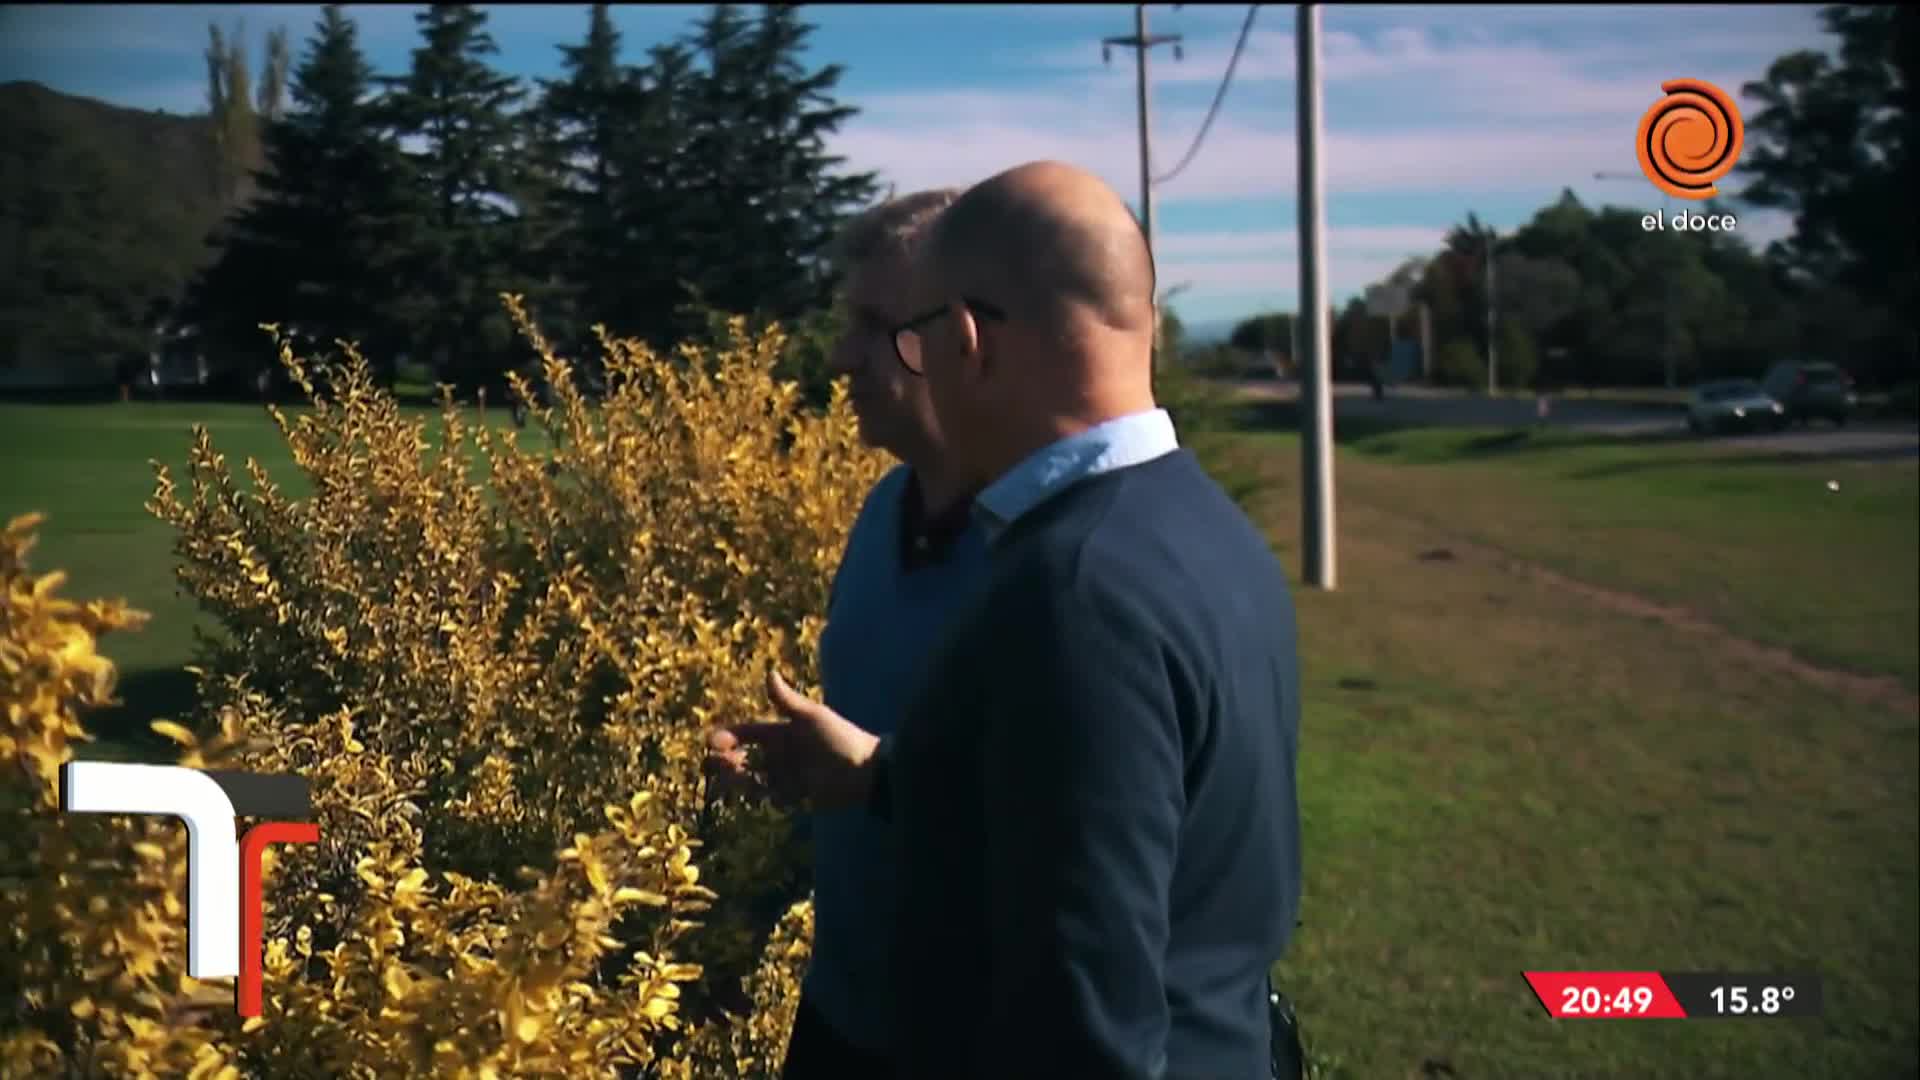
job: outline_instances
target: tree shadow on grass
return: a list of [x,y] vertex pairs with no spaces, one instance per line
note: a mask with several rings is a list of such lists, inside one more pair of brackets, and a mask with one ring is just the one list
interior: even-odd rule
[[152,731],[150,724],[163,718],[187,725],[198,697],[196,676],[180,668],[132,669],[121,673],[115,693],[121,704],[83,711],[81,720],[98,741],[82,748],[82,756],[161,762],[173,762],[181,748],[171,740]]

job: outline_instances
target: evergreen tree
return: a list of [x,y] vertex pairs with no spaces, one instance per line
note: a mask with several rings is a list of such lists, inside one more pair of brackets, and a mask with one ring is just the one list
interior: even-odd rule
[[325,7],[300,65],[290,78],[293,108],[266,128],[264,154],[268,167],[258,175],[259,196],[229,222],[220,259],[197,284],[192,311],[215,340],[255,358],[249,369],[267,359],[257,323],[270,322],[294,324],[322,343],[340,339],[363,342],[377,364],[390,365],[400,320],[389,299],[402,269],[393,250],[420,209],[409,192],[405,164],[395,145],[381,134],[369,98],[373,75],[358,45],[356,27],[337,4]]
[[1741,196],[1751,203],[1794,213],[1793,236],[1775,244],[1768,254],[1793,275],[1817,310],[1832,306],[1816,298],[1836,284],[1855,292],[1875,310],[1862,315],[1882,327],[1863,349],[1878,356],[1883,379],[1910,379],[1920,367],[1920,268],[1912,255],[1920,243],[1911,206],[1912,193],[1920,188],[1915,81],[1920,77],[1920,19],[1910,5],[1833,5],[1820,10],[1821,22],[1837,39],[1837,60],[1820,51],[1802,50],[1777,58],[1761,81],[1745,84],[1742,92],[1763,106],[1749,114],[1742,171],[1753,180]]
[[642,117],[644,91],[641,72],[620,65],[621,34],[613,25],[607,4],[595,4],[591,10],[587,38],[579,45],[561,45],[563,78],[540,81],[543,92],[535,125],[545,134],[540,161],[547,171],[547,206],[556,227],[547,232],[546,263],[556,286],[549,302],[549,330],[560,340],[578,345],[592,322],[610,320],[621,306],[621,246],[617,240],[616,220],[618,160]]
[[827,153],[826,139],[859,112],[855,107],[837,102],[831,95],[845,72],[839,64],[808,71],[800,61],[814,28],[803,21],[796,5],[765,5],[745,44],[745,69],[760,73],[755,95],[750,98],[749,129],[755,137],[743,148],[749,176],[757,183],[757,221],[765,230],[765,273],[761,306],[786,319],[829,303],[834,285],[826,253],[845,218],[873,202],[879,190],[873,173],[848,174],[840,171],[846,159]]
[[499,51],[485,27],[487,16],[472,4],[436,4],[416,17],[425,43],[414,50],[408,75],[384,80],[392,90],[383,104],[394,135],[417,142],[420,148],[408,154],[424,207],[404,241],[406,274],[393,284],[405,291],[405,309],[414,322],[416,350],[450,380],[469,385],[494,378],[510,361],[513,333],[497,296],[504,291],[526,291],[529,282],[511,251],[526,207],[527,166],[514,156],[520,147],[513,108],[525,95],[517,79],[497,73],[487,59]]
[[682,327],[675,321],[683,303],[694,297],[688,288],[719,250],[693,223],[706,194],[700,185],[706,178],[688,151],[694,116],[693,98],[700,76],[691,50],[677,41],[650,48],[646,63],[629,72],[619,95],[621,121],[612,138],[607,233],[586,238],[594,249],[597,269],[587,302],[590,319],[661,345],[670,344]]
[[825,254],[839,223],[877,195],[874,175],[837,173],[843,161],[826,153],[824,140],[858,111],[831,99],[843,71],[834,64],[809,73],[799,57],[812,30],[791,6],[766,6],[751,20],[732,5],[715,5],[696,26],[689,43],[704,65],[692,80],[685,147],[689,204],[683,219],[683,234],[703,251],[728,253],[697,268],[690,282],[701,301],[721,309],[791,320],[826,303],[833,286]]

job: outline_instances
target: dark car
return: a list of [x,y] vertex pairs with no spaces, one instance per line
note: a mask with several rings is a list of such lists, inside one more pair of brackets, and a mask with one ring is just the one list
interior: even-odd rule
[[1705,383],[1695,388],[1687,403],[1687,420],[1689,428],[1699,434],[1746,430],[1778,430],[1787,423],[1784,407],[1750,379],[1729,379]]
[[1847,423],[1859,403],[1851,376],[1834,364],[1821,362],[1783,361],[1770,368],[1762,383],[1767,394],[1782,405],[1790,422],[1805,422],[1815,419],[1826,419],[1839,426]]

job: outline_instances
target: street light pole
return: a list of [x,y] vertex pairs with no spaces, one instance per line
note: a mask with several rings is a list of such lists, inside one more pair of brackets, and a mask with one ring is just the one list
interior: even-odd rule
[[[1136,53],[1137,100],[1141,191],[1141,224],[1151,260],[1155,251],[1155,230],[1151,143],[1150,98],[1148,75],[1148,51],[1156,45],[1173,43],[1178,58],[1181,35],[1148,35],[1145,3],[1135,5],[1135,34],[1131,36],[1110,37],[1103,39],[1103,55],[1110,63],[1112,46],[1131,47]],[[1156,332],[1154,347],[1154,365],[1157,369],[1159,361],[1159,344]],[[1155,318],[1157,326],[1158,312],[1156,307]]]
[[1498,369],[1495,262],[1496,231],[1490,227],[1486,230],[1486,273],[1487,295],[1486,322],[1488,338],[1487,356],[1488,360],[1488,396],[1495,396],[1498,391]]
[[1297,319],[1303,394],[1302,512],[1304,572],[1307,585],[1327,590],[1335,589],[1336,575],[1332,446],[1333,413],[1324,230],[1324,169],[1319,150],[1324,119],[1320,67],[1320,4],[1300,4],[1297,10],[1297,109],[1300,314]]

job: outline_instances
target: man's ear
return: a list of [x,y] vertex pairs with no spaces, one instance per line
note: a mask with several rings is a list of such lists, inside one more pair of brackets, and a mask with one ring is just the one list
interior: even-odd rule
[[972,310],[962,301],[952,301],[949,310],[949,320],[954,328],[958,353],[971,369],[984,369],[985,361],[981,329]]

